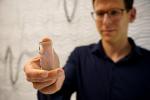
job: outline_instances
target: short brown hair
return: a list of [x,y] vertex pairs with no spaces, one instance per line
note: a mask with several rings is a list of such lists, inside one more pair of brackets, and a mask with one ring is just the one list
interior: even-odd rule
[[[128,11],[133,8],[133,6],[134,0],[123,0],[125,5],[126,10]],[[93,6],[94,8],[94,2],[97,0],[92,0]]]

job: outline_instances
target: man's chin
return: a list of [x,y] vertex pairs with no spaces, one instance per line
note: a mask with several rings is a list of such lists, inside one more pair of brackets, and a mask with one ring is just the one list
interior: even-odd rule
[[113,42],[113,38],[111,37],[107,37],[109,36],[105,37],[107,36],[103,37],[102,36],[102,40],[105,42],[106,42],[110,43]]

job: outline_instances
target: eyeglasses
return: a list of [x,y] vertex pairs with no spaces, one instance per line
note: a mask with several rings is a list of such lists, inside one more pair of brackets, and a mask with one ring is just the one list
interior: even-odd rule
[[121,9],[117,8],[116,9],[112,9],[108,11],[103,11],[91,12],[91,14],[94,19],[94,20],[101,21],[104,19],[105,14],[107,14],[110,19],[113,20],[117,21],[120,20],[121,17],[123,13],[124,10],[125,12],[125,9]]

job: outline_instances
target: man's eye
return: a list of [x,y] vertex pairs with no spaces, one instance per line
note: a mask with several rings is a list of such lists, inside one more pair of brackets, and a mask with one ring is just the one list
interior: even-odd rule
[[113,16],[118,15],[120,13],[117,11],[113,10],[112,12],[111,10],[109,14]]
[[103,12],[99,12],[95,14],[98,16],[104,16],[105,13]]

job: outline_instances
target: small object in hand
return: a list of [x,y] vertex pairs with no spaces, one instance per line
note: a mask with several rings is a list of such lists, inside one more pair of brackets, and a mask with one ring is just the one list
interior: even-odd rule
[[39,52],[41,56],[40,61],[41,70],[42,69],[47,70],[51,70],[56,68],[59,67],[59,60],[57,55],[54,50],[52,42],[48,37],[44,37],[46,38],[43,38],[40,42]]

